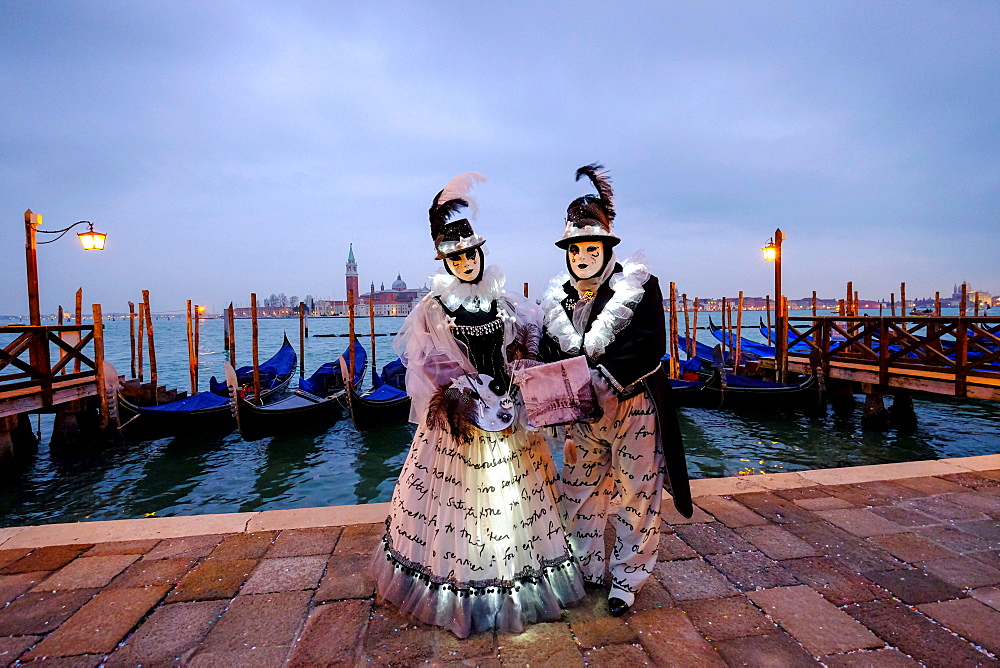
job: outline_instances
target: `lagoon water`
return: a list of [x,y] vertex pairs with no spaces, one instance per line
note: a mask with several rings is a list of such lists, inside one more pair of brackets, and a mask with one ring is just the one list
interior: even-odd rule
[[[58,454],[48,450],[52,416],[42,416],[38,423],[43,438],[39,453],[21,466],[0,472],[0,526],[279,509],[389,501],[414,431],[407,423],[359,434],[347,418],[328,428],[248,442],[235,433],[211,437],[182,437],[123,443],[90,451]],[[920,425],[915,433],[861,430],[859,406],[852,419],[784,414],[681,409],[690,474],[694,477],[720,477],[740,473],[777,472],[1000,453],[1000,403],[919,396],[914,401]],[[159,379],[162,384],[188,389],[186,324],[183,318],[154,320]],[[346,346],[347,318],[311,318],[305,354],[306,373],[335,358]],[[202,320],[199,356],[201,389],[206,389],[210,375],[221,376],[225,359],[221,320]],[[105,322],[107,357],[122,374],[130,370],[128,319]],[[266,360],[280,345],[285,331],[298,351],[298,320],[261,320],[260,325],[260,358]],[[250,364],[250,321],[237,320],[236,346],[239,365]],[[396,357],[391,348],[392,336],[376,336],[376,355],[379,367]],[[388,335],[399,331],[403,318],[376,318],[376,332]],[[369,349],[368,319],[357,320],[362,343]],[[707,331],[699,333],[699,340],[714,346],[715,341]],[[759,312],[746,312],[743,323],[756,323]],[[762,340],[755,330],[747,330],[747,338]],[[708,314],[700,314],[700,324],[706,324]]]

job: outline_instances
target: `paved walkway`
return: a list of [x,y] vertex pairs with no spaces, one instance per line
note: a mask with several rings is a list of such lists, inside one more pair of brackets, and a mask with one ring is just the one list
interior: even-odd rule
[[534,625],[521,635],[481,634],[461,641],[444,631],[408,622],[375,600],[366,560],[379,539],[387,504],[331,508],[0,529],[0,665],[77,666],[189,665],[194,666],[436,665],[457,666],[736,666],[913,666],[1000,665],[1000,454],[960,459],[693,481],[698,510],[690,521],[671,515],[661,541],[660,562],[627,617],[609,618],[603,593],[594,593],[557,622]]

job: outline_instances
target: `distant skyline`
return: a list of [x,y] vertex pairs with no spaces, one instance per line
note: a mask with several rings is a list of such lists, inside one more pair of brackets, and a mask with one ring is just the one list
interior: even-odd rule
[[762,295],[773,293],[773,269],[759,250],[779,226],[785,234],[784,293],[790,298],[839,296],[850,279],[863,300],[885,298],[905,281],[909,298],[927,297],[966,281],[975,289],[1000,294],[1000,39],[1000,5],[994,1],[639,3],[389,3],[83,0],[36,3],[0,0],[0,77],[7,102],[0,111],[0,314],[26,314],[23,211],[32,208],[50,231],[86,219],[108,235],[107,251],[84,253],[71,235],[38,251],[43,313],[72,307],[75,290],[83,286],[85,302],[119,313],[149,288],[155,312],[181,311],[187,298],[217,310],[254,292],[343,299],[347,247],[353,242],[362,286],[396,279],[421,286],[436,269],[426,213],[434,194],[458,173],[476,169],[489,178],[473,192],[480,206],[475,226],[517,295],[526,280],[534,297],[565,264],[556,246],[568,202],[591,189],[572,180],[576,167],[596,160],[608,166],[615,187],[620,258],[643,248],[657,276],[691,296]]

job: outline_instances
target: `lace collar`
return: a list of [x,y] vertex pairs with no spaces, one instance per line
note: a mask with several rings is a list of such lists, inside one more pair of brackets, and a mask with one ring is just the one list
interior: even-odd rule
[[544,312],[544,323],[546,331],[556,340],[563,351],[573,355],[583,352],[590,360],[598,359],[614,340],[617,334],[629,324],[634,314],[634,308],[644,296],[644,285],[651,275],[642,253],[638,253],[623,263],[621,273],[613,273],[607,282],[613,293],[609,300],[582,337],[576,330],[562,302],[568,297],[564,285],[571,279],[567,272],[552,279],[541,305]]
[[456,311],[460,306],[471,312],[482,311],[487,312],[491,310],[494,302],[501,299],[504,295],[505,278],[501,267],[497,265],[490,265],[485,268],[481,280],[476,283],[466,283],[442,269],[431,277],[431,295],[439,297],[443,305],[450,311]]

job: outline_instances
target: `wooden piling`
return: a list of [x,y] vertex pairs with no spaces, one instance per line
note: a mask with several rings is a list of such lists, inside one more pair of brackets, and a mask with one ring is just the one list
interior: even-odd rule
[[695,356],[697,336],[698,336],[698,317],[700,304],[699,300],[696,296],[693,306],[694,311],[693,313],[692,336],[688,343],[688,349],[689,360]]
[[194,336],[192,320],[192,304],[191,300],[186,300],[186,321],[187,347],[189,362],[189,382],[190,392],[192,395],[196,393],[196,389],[194,353]]
[[253,371],[254,393],[254,402],[258,405],[262,405],[261,394],[261,385],[259,363],[259,339],[257,298],[256,293],[251,293],[251,309],[252,331],[252,357]]
[[678,348],[677,331],[678,323],[676,305],[676,299],[677,295],[675,282],[671,281],[669,287],[669,351],[670,355],[669,372],[670,377],[677,378],[679,369],[679,352]]
[[63,308],[60,304],[58,307],[58,317],[57,321],[59,326],[62,326],[64,321],[64,313]]
[[195,304],[193,312],[194,322],[194,353],[193,357],[194,365],[194,392],[197,393],[199,389],[200,344],[200,314],[199,305]]
[[136,318],[135,305],[132,301],[128,301],[129,309],[130,335],[131,368],[130,366],[131,375],[130,378],[136,378],[136,347],[135,316]]
[[765,309],[767,321],[767,343],[769,346],[772,345],[772,333],[771,329],[772,325],[771,316],[771,311],[770,296],[766,294],[765,299],[766,304]]
[[892,317],[896,317],[895,297],[895,293],[890,293],[890,314]]
[[[354,349],[355,335],[355,316],[354,309],[355,305],[354,290],[348,290],[348,308],[349,330],[349,342],[348,369],[351,383],[355,376],[355,353]],[[350,382],[346,378],[345,383]]]
[[857,314],[852,312],[853,292],[853,282],[848,280],[847,284],[846,301],[845,299],[846,311],[840,314],[847,317],[851,317]]
[[722,297],[721,310],[720,319],[721,317],[721,325],[723,334],[721,344],[722,362],[724,367],[726,358],[726,353],[728,346],[726,327],[727,299],[726,297]]
[[687,297],[686,293],[682,293],[681,297],[682,299],[682,310],[684,317],[684,327],[686,346],[687,347],[691,337],[690,326],[690,322]]
[[855,316],[860,316],[859,295],[858,291],[855,291],[853,297],[853,310]]
[[817,291],[813,290],[812,293],[812,316],[815,317],[817,316]]
[[148,289],[142,291],[145,309],[148,344],[148,352],[150,371],[150,383],[153,385],[155,393],[158,380],[154,340],[154,331]]
[[[78,327],[82,325],[82,308],[83,292],[82,288],[79,288],[76,293],[75,298],[75,323]],[[74,362],[74,373],[80,373],[81,369],[81,363],[79,358],[77,357]]]
[[524,282],[523,287],[523,296],[528,299],[529,293],[529,286],[528,282]]
[[[371,353],[370,358],[371,362],[371,370],[373,381],[373,388],[375,385],[375,380],[378,376],[376,358],[376,347],[374,311],[374,299],[372,294],[369,298],[369,314],[370,336]],[[527,293],[527,283],[525,283],[525,293]]]
[[967,284],[963,282],[961,289],[960,314],[963,318],[967,316],[967,306],[968,288]]
[[305,303],[300,301],[299,306],[299,335],[300,340],[299,353],[299,360],[300,378],[304,378],[305,362],[304,348],[305,330]]
[[737,369],[740,362],[742,351],[742,318],[744,298],[744,293],[741,289],[738,296],[737,318],[736,333],[736,350],[735,361],[736,367]]
[[227,319],[228,317],[230,335],[229,348],[229,356],[231,365],[235,368],[237,367],[236,360],[235,320],[233,302],[229,303]]
[[846,317],[847,313],[847,306],[844,299],[838,299],[838,315],[841,317]]
[[905,282],[901,282],[900,287],[901,316],[905,317],[908,313],[907,301],[906,300],[905,286],[906,286]]
[[941,307],[940,292],[936,290],[935,295],[935,316],[940,317],[941,315]]
[[979,292],[975,290],[974,295],[974,317],[979,317]]
[[779,331],[779,335],[782,341],[781,348],[781,354],[780,375],[779,382],[785,382],[788,375],[788,308],[788,298],[782,294],[781,299],[782,322]]
[[109,402],[105,372],[105,354],[103,332],[102,308],[100,304],[92,304],[94,344],[94,359],[100,410],[99,425],[102,431],[107,430],[109,423]]
[[228,316],[228,310],[224,308],[223,319],[224,350],[224,351],[228,352],[230,348],[230,322]]
[[143,350],[144,346],[143,337],[143,330],[145,326],[145,303],[139,302],[138,309],[137,356],[137,374],[132,377],[138,378],[141,384],[144,379],[144,359]]

